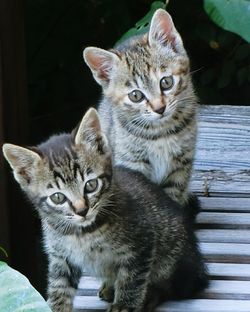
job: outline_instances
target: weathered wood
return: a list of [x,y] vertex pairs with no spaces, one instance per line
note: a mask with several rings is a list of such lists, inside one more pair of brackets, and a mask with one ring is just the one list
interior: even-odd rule
[[205,243],[201,242],[199,245],[202,252],[205,258],[206,259],[211,262],[218,262],[239,263],[250,263],[250,244],[242,244],[220,243]]
[[209,287],[203,292],[197,295],[197,298],[204,299],[202,298],[213,299],[233,299],[246,300],[250,300],[250,281],[239,281],[217,280],[213,280],[211,281],[210,282]]
[[[197,312],[250,312],[250,300],[225,300],[203,299],[197,299],[195,300],[185,300],[177,302],[173,301],[167,302],[163,304],[156,309],[156,312],[186,312],[188,311]],[[75,312],[97,312],[104,311],[109,305],[105,302],[100,300],[96,297],[90,296],[86,296],[84,297],[75,297],[74,304]]]
[[250,195],[249,193],[249,198],[223,198],[217,197],[201,197],[199,198],[201,205],[202,211],[226,212],[250,212]]
[[204,227],[205,226],[211,228],[219,227],[222,228],[233,228],[250,229],[250,213],[228,213],[208,212],[202,212],[198,214],[197,219],[197,224]]
[[[221,279],[234,280],[246,280],[250,281],[250,264],[245,264],[225,263],[207,263],[208,273],[209,271],[210,278],[214,279],[218,279],[223,280]],[[250,288],[248,291],[249,291],[250,294]]]
[[199,240],[199,241],[203,242],[216,243],[239,243],[250,244],[250,230],[236,230],[228,229],[230,230],[216,229],[201,229],[196,231],[196,234]]
[[199,131],[194,168],[194,172],[190,186],[191,190],[201,195],[208,194],[211,196],[230,197],[249,197],[250,183],[250,164],[249,160],[250,140],[250,108],[239,106],[202,106],[200,110],[199,119]]

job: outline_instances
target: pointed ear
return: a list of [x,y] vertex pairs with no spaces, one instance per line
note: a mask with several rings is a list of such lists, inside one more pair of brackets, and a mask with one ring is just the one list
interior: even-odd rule
[[34,174],[34,170],[35,168],[41,160],[41,157],[35,152],[26,148],[11,144],[4,144],[2,148],[4,156],[10,165],[13,170],[15,179],[21,184],[29,184],[32,179],[32,177]]
[[110,79],[111,71],[117,63],[119,60],[118,56],[115,53],[104,50],[99,48],[91,47],[87,47],[83,52],[83,57],[87,65],[88,65],[92,72],[95,79],[100,85],[105,86],[109,83]]
[[162,46],[166,46],[167,44],[171,44],[174,49],[175,50],[179,52],[184,49],[183,46],[182,40],[180,36],[175,27],[171,17],[166,11],[162,9],[158,9],[154,14],[151,21],[148,40],[149,41],[149,45],[152,46],[153,44],[157,44]]
[[83,117],[83,118],[76,132],[74,140],[75,145],[87,144],[90,148],[96,150],[98,153],[103,154],[109,152],[108,142],[107,141],[106,137],[102,132],[98,114],[96,110],[94,108],[90,108]]

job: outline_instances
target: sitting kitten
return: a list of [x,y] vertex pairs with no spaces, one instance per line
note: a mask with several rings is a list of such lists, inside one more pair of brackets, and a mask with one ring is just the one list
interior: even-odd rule
[[196,135],[196,116],[197,100],[193,90],[189,69],[189,59],[183,45],[181,38],[174,25],[170,15],[165,11],[160,9],[155,12],[151,22],[149,33],[129,39],[112,50],[108,51],[93,47],[89,47],[84,50],[84,60],[90,68],[96,81],[103,87],[103,99],[100,104],[99,110],[101,122],[104,131],[111,142],[115,164],[123,166],[141,172],[153,182],[161,185],[170,197],[183,205],[189,204],[188,188],[195,149]]
[[191,229],[184,219],[179,206],[174,202],[158,187],[150,182],[140,173],[121,167],[112,168],[110,149],[100,127],[98,116],[94,109],[90,109],[84,117],[77,131],[73,134],[64,134],[53,136],[46,142],[34,148],[25,148],[5,143],[3,149],[4,155],[13,169],[15,178],[36,208],[42,221],[45,248],[49,258],[48,291],[48,301],[53,311],[62,312],[72,311],[72,301],[82,272],[87,269],[104,281],[99,297],[113,302],[107,311],[118,312],[150,312],[163,300],[171,297],[180,298],[192,296],[194,292],[204,288],[208,282],[201,255],[196,245],[196,239]]

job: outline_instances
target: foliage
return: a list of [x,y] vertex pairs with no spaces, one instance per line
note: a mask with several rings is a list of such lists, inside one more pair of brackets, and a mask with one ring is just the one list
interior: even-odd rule
[[40,294],[32,287],[27,278],[17,271],[11,268],[5,263],[0,261],[0,311],[9,312],[19,311],[28,312],[51,312],[51,311],[47,304]]
[[226,30],[231,31],[239,35],[247,41],[250,42],[250,0],[204,0],[204,8],[207,13],[214,22],[221,27]]
[[119,40],[116,44],[118,44],[123,41],[132,36],[143,34],[149,30],[150,20],[151,22],[152,17],[156,10],[161,8],[165,10],[167,5],[161,1],[154,1],[151,5],[150,11],[141,19],[137,22],[136,21],[135,27],[132,28],[125,33]]
[[0,252],[2,252],[5,256],[7,259],[8,255],[6,251],[3,247],[0,246]]

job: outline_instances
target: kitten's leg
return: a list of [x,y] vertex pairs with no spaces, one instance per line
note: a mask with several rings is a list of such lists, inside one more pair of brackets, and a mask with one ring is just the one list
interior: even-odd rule
[[51,308],[53,312],[72,312],[73,306],[73,300],[79,281],[81,275],[81,271],[77,268],[73,266],[60,256],[54,255],[50,255],[49,260],[48,286],[48,303]]
[[126,266],[121,267],[118,272],[114,287],[115,289],[115,297],[113,303],[107,311],[110,312],[145,312],[143,308],[146,295],[147,291],[148,278],[149,270],[148,265],[142,257],[138,262],[135,260],[131,261],[131,263]]

